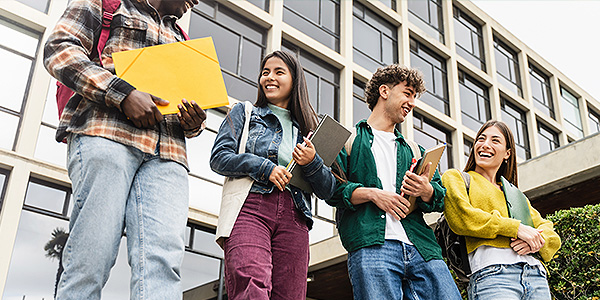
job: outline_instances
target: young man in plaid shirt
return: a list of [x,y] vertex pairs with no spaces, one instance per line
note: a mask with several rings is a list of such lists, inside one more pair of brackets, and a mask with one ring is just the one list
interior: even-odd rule
[[128,259],[131,269],[131,299],[181,299],[180,268],[184,253],[184,236],[188,207],[188,187],[185,139],[197,136],[204,129],[205,112],[193,101],[184,100],[177,115],[162,115],[155,105],[169,102],[137,90],[125,81],[115,76],[111,53],[184,40],[184,35],[175,22],[199,0],[122,0],[110,23],[110,35],[101,54],[101,62],[97,53],[92,55],[101,30],[102,16],[102,0],[71,0],[45,45],[43,62],[51,75],[77,93],[67,102],[55,136],[58,142],[66,139],[68,146],[68,170],[72,185],[74,206],[70,222],[70,235],[63,252],[63,272],[59,281],[56,299],[100,299],[102,289],[115,262],[123,232],[127,235]]

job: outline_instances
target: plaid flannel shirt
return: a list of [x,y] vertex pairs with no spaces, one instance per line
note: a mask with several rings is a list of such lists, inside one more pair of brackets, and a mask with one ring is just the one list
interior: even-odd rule
[[176,16],[165,16],[161,19],[157,11],[145,0],[121,0],[121,4],[115,13],[111,25],[110,36],[102,53],[102,68],[97,54],[89,59],[101,30],[102,0],[72,0],[47,40],[44,50],[44,64],[51,75],[76,92],[66,105],[59,123],[55,140],[62,141],[71,133],[103,137],[138,149],[145,153],[154,154],[158,148],[160,158],[179,162],[187,168],[185,137],[193,137],[198,135],[203,128],[187,132],[182,129],[177,114],[165,115],[164,121],[149,129],[137,128],[125,115],[121,110],[120,103],[136,88],[115,75],[112,53],[184,40],[183,35],[175,23]]

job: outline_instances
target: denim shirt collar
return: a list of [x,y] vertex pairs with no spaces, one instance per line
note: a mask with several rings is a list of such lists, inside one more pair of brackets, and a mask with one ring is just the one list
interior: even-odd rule
[[[264,107],[255,107],[255,113],[259,115],[262,119],[263,118],[268,115],[271,115],[276,118],[276,116],[272,111],[266,104]],[[293,126],[299,129],[299,124],[292,115],[292,122]]]

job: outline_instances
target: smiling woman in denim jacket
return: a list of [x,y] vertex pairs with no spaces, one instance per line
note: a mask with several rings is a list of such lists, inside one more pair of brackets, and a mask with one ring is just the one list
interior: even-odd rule
[[316,196],[322,199],[330,199],[335,187],[335,179],[330,170],[316,153],[314,146],[305,136],[317,127],[317,116],[310,104],[303,70],[297,59],[289,53],[276,51],[264,57],[261,63],[257,101],[251,112],[248,139],[244,153],[238,154],[238,146],[242,134],[245,118],[244,104],[235,105],[221,125],[212,150],[210,165],[213,170],[222,175],[232,177],[249,176],[255,181],[235,221],[232,231],[224,243],[226,284],[229,299],[306,299],[306,280],[309,258],[309,244],[308,231],[312,226],[310,207],[310,194],[288,184],[292,174],[284,169],[292,158],[300,165]]
[[517,169],[515,140],[509,128],[504,122],[491,120],[485,123],[478,131],[464,171],[470,175],[470,186],[468,191],[459,170],[447,170],[442,177],[442,181],[447,190],[444,213],[451,229],[459,235],[464,235],[467,249],[470,267],[472,272],[468,288],[468,299],[473,300],[498,299],[551,300],[546,271],[541,262],[533,254],[539,254],[544,261],[549,261],[561,246],[560,238],[554,230],[552,222],[546,220],[527,202],[533,227],[523,224],[520,220],[509,217],[507,202],[501,187],[501,176],[517,187]]

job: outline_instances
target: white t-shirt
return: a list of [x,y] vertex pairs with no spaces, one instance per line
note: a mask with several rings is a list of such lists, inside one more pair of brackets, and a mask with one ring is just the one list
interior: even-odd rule
[[[395,133],[372,129],[374,136],[371,150],[374,157],[378,176],[382,184],[383,190],[392,192],[396,192],[397,152],[397,145]],[[397,240],[412,245],[406,234],[401,222],[397,220],[390,214],[386,212],[386,218],[385,239]]]
[[541,271],[545,272],[545,269],[540,261],[530,255],[519,255],[511,248],[498,248],[492,246],[482,245],[472,252],[468,254],[469,261],[472,274],[488,266],[499,264],[511,265],[523,262],[533,266],[540,266]]

